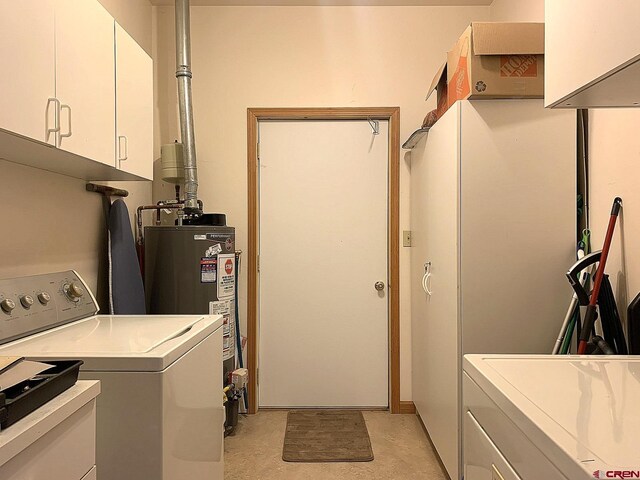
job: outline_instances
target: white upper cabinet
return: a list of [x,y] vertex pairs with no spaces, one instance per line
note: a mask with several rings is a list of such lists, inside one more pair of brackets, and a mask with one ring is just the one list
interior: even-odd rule
[[56,19],[55,23],[56,41],[56,97],[61,102],[60,129],[58,147],[62,149],[105,164],[115,166],[115,91],[114,20],[97,0],[56,0]]
[[57,118],[57,108],[54,101],[55,93],[55,45],[54,22],[54,0],[0,0],[0,59],[2,59],[2,75],[0,75],[0,128],[8,130],[53,145],[56,140],[55,132],[46,133],[48,128],[54,129]]
[[640,0],[617,0],[610,2],[599,0],[545,0],[545,106],[571,108],[640,106],[640,29],[637,24],[640,19]]
[[120,25],[116,24],[116,128],[117,132],[116,153],[116,165],[122,170],[150,180],[153,178],[153,67],[151,58],[128,34]]
[[0,79],[0,158],[26,165],[88,180],[131,180],[152,179],[153,163],[153,76],[151,59],[144,51],[115,21],[98,0],[0,0],[0,53],[3,69]]

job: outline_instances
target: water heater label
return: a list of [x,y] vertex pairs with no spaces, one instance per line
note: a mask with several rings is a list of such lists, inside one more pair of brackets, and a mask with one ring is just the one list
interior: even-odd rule
[[233,299],[215,301],[209,303],[209,314],[218,314],[223,316],[223,361],[234,357],[235,353],[235,311]]
[[209,257],[202,257],[200,261],[200,267],[201,283],[215,283],[217,278],[217,259]]
[[221,254],[217,257],[220,268],[220,275],[218,281],[217,290],[219,299],[233,297],[235,290],[235,254]]
[[207,257],[213,257],[218,254],[222,251],[220,244],[216,244],[216,245],[211,246],[206,250],[205,255]]

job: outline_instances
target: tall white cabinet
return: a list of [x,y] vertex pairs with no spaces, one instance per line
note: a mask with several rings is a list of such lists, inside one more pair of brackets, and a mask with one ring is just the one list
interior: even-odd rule
[[[411,153],[411,218],[412,240],[411,263],[412,327],[412,387],[414,403],[451,478],[460,479],[462,474],[462,356],[467,353],[549,353],[572,294],[564,273],[574,260],[576,229],[576,112],[544,110],[542,100],[457,101],[435,125]],[[430,274],[422,286],[426,268]]]

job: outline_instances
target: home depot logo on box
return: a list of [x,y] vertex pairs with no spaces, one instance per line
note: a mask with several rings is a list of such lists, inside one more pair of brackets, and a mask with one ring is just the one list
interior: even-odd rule
[[544,24],[533,23],[473,22],[463,33],[447,55],[448,104],[451,105],[458,100],[482,98],[542,98],[544,93]]
[[456,98],[462,99],[467,97],[470,92],[470,87],[468,69],[467,56],[459,56],[458,66],[456,71],[453,77],[455,84],[455,92],[457,96]]
[[500,57],[500,77],[536,77],[538,74],[538,60],[536,55],[504,55]]

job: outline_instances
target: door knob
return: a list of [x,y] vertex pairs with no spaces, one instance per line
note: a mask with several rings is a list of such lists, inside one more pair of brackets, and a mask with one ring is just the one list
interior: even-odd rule
[[385,286],[384,282],[380,281],[379,281],[375,283],[374,286],[377,291],[380,291],[384,290]]

